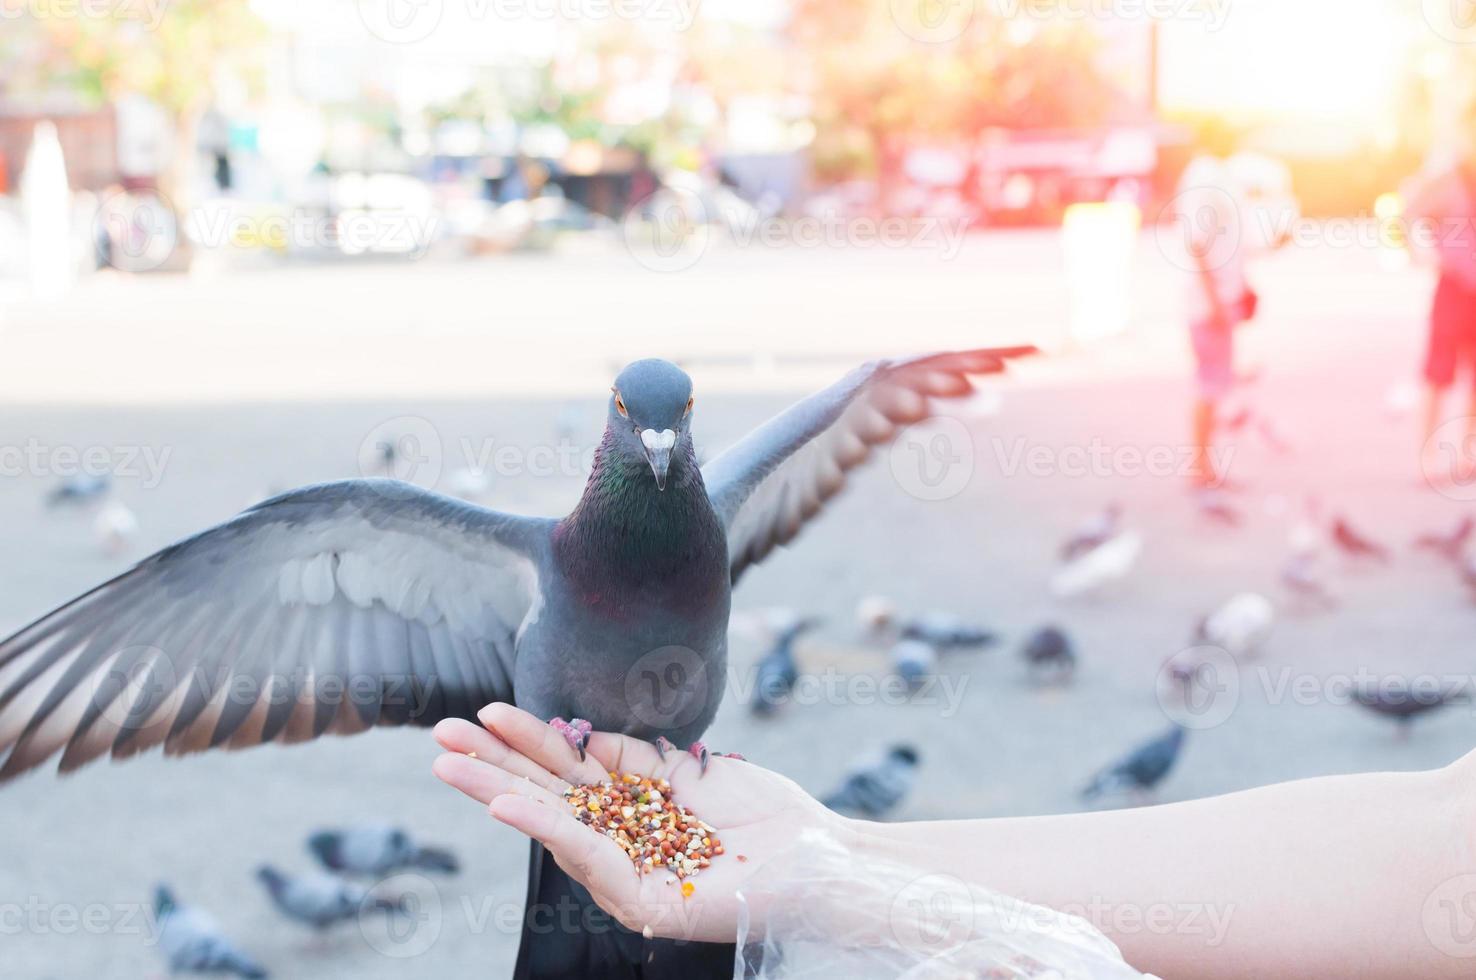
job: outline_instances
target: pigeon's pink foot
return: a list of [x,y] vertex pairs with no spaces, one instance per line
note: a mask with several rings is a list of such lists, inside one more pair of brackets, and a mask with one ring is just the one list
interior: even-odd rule
[[[701,772],[705,774],[706,769],[710,760],[713,756],[737,759],[741,761],[746,761],[743,756],[737,753],[712,753],[703,742],[698,741],[691,744],[686,751],[699,761]],[[675,745],[663,736],[658,736],[654,743],[660,757],[664,762],[668,752],[676,749]]]
[[586,756],[586,746],[592,732],[592,724],[586,720],[574,718],[566,722],[562,717],[555,717],[548,724],[561,734],[568,743],[577,753],[582,762]]
[[742,761],[746,761],[743,756],[737,753],[714,753],[700,740],[689,745],[688,751],[691,755],[698,759],[701,771],[704,775],[711,757],[734,758]]

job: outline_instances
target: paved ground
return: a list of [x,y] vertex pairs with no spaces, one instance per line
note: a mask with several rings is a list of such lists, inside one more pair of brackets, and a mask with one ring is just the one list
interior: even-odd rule
[[[1286,510],[1311,491],[1401,551],[1391,569],[1332,568],[1346,604],[1335,615],[1284,617],[1262,659],[1242,670],[1240,697],[1227,723],[1195,734],[1161,796],[1179,800],[1320,773],[1441,766],[1476,742],[1476,718],[1463,706],[1431,719],[1406,743],[1355,708],[1287,694],[1282,682],[1357,672],[1469,675],[1472,606],[1450,571],[1403,548],[1417,530],[1453,525],[1468,506],[1423,487],[1413,464],[1413,420],[1389,411],[1385,394],[1417,366],[1427,282],[1419,272],[1385,270],[1373,254],[1325,249],[1281,253],[1258,268],[1266,318],[1246,338],[1249,355],[1267,366],[1251,397],[1297,447],[1285,457],[1249,440],[1233,458],[1247,523],[1235,532],[1204,524],[1173,475],[1144,475],[1122,449],[1182,451],[1186,394],[1182,339],[1173,328],[1174,276],[1146,237],[1140,255],[1138,330],[1092,351],[1069,351],[1022,371],[996,414],[984,398],[957,412],[974,447],[967,486],[944,502],[917,500],[907,458],[874,462],[821,522],[742,583],[739,609],[787,601],[831,615],[833,624],[803,651],[809,663],[877,673],[882,659],[856,648],[849,611],[868,592],[969,615],[1008,633],[1008,647],[948,665],[962,692],[958,705],[821,703],[759,725],[730,697],[709,740],[786,772],[817,793],[830,787],[856,750],[906,737],[922,747],[925,769],[902,818],[1039,814],[1076,809],[1075,791],[1099,764],[1166,724],[1153,690],[1157,665],[1185,643],[1194,616],[1239,589],[1274,591],[1287,536]],[[118,491],[141,521],[140,554],[231,513],[265,489],[354,473],[361,443],[388,419],[423,418],[441,444],[442,483],[484,439],[520,450],[490,499],[508,509],[558,513],[578,496],[580,472],[535,475],[533,449],[558,445],[557,419],[582,443],[594,436],[610,364],[637,352],[686,357],[699,384],[700,439],[719,446],[860,355],[1057,334],[1065,315],[1056,242],[1049,235],[972,239],[956,260],[869,250],[718,250],[684,273],[659,277],[606,252],[468,263],[265,271],[198,280],[96,280],[60,308],[8,307],[0,348],[10,372],[0,398],[0,447],[38,445],[48,461],[0,478],[0,629],[8,630],[126,564],[98,554],[86,523],[42,509],[63,446],[140,456]],[[6,978],[136,976],[157,969],[138,904],[160,878],[211,910],[280,977],[502,976],[512,961],[525,846],[429,776],[434,747],[423,732],[380,732],[306,746],[93,767],[65,780],[43,772],[0,790],[0,916]],[[465,873],[440,885],[436,932],[396,946],[349,928],[320,951],[275,918],[250,873],[262,861],[301,868],[309,830],[365,817],[394,820],[463,854]],[[1069,605],[1052,600],[1045,587],[1058,539],[1107,499],[1121,499],[1148,543],[1138,569],[1107,597]],[[1044,692],[1027,685],[1013,643],[1045,621],[1064,623],[1080,643],[1083,667],[1073,688]],[[760,651],[738,639],[733,668],[744,671]],[[142,451],[169,455],[155,486]],[[1072,467],[1117,449],[1103,470],[1079,474]]]

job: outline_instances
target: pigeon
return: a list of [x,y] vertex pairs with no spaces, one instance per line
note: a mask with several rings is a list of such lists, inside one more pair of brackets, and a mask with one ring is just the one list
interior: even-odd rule
[[457,469],[448,475],[447,488],[453,496],[471,502],[479,502],[487,497],[492,490],[493,482],[490,476],[485,470],[471,467]]
[[1083,799],[1092,799],[1104,794],[1127,791],[1137,794],[1145,794],[1154,789],[1171,770],[1179,755],[1185,738],[1185,729],[1175,724],[1170,730],[1135,749],[1127,756],[1099,772],[1081,794]]
[[799,676],[794,657],[793,646],[798,637],[820,625],[821,621],[817,616],[797,619],[779,631],[770,650],[759,662],[756,669],[754,695],[751,711],[756,715],[769,716],[787,700]]
[[1317,608],[1328,609],[1334,608],[1339,604],[1336,596],[1330,591],[1320,575],[1316,553],[1300,552],[1292,555],[1282,567],[1280,577],[1282,585],[1298,600],[1305,605]]
[[891,747],[881,759],[863,759],[853,768],[839,788],[822,799],[823,805],[837,812],[847,813],[874,820],[880,820],[900,805],[915,783],[920,756],[916,749],[910,745],[901,744]]
[[1049,625],[1039,629],[1030,636],[1020,651],[1033,676],[1044,676],[1057,681],[1068,680],[1074,673],[1077,661],[1073,645],[1068,635],[1060,627]]
[[1352,692],[1355,703],[1381,716],[1393,719],[1396,723],[1396,734],[1399,739],[1406,739],[1415,719],[1451,703],[1456,692],[1452,690],[1438,691],[1417,690],[1406,684],[1372,688],[1357,689]]
[[1206,665],[1205,651],[1199,647],[1192,647],[1175,653],[1165,660],[1159,675],[1161,693],[1168,693],[1166,681],[1172,682],[1172,691],[1181,696],[1187,696],[1200,672]]
[[1209,487],[1199,490],[1196,494],[1197,508],[1201,516],[1213,522],[1231,527],[1239,527],[1243,521],[1243,514],[1232,504],[1229,494],[1221,488]]
[[1430,533],[1419,536],[1414,543],[1415,549],[1431,551],[1444,560],[1454,563],[1461,560],[1472,533],[1476,528],[1476,520],[1466,514],[1453,530],[1447,533]]
[[1000,637],[995,632],[967,623],[958,617],[946,613],[930,612],[903,621],[900,625],[900,633],[903,639],[923,642],[943,651],[981,648],[996,643]]
[[[375,726],[430,725],[450,717],[472,719],[488,702],[509,701],[548,721],[577,753],[593,728],[683,745],[705,765],[710,753],[700,739],[722,703],[732,587],[776,548],[792,541],[845,485],[847,474],[903,428],[931,416],[935,399],[967,396],[973,375],[996,374],[1035,348],[1017,347],[874,361],[780,413],[699,468],[691,431],[695,400],[691,378],[671,362],[646,358],[621,369],[607,398],[605,427],[581,498],[564,518],[524,517],[496,511],[392,479],[345,480],[291,490],[163,550],[0,642],[0,782],[58,755],[64,772],[106,755],[121,759],[160,745],[171,754],[356,733]],[[524,929],[517,973],[583,975],[640,968],[646,978],[731,972],[732,945],[652,941],[615,927],[568,934]],[[529,903],[593,911],[587,894],[533,842]]]
[[904,618],[891,600],[881,596],[870,596],[858,601],[856,614],[865,635],[872,640],[882,641],[900,639],[916,640],[932,646],[940,651],[971,649],[991,645],[999,639],[995,632],[967,623],[959,617],[943,612],[928,612]]
[[1257,593],[1241,593],[1228,600],[1209,615],[1202,618],[1196,628],[1195,642],[1216,646],[1239,658],[1255,655],[1269,636],[1275,621],[1275,608],[1269,599]]
[[896,624],[899,616],[899,610],[893,601],[883,596],[867,596],[857,602],[856,617],[862,629],[863,634],[872,639],[883,639],[897,634]]
[[923,641],[914,639],[903,639],[894,644],[889,652],[889,657],[894,673],[903,679],[911,691],[916,691],[924,684],[927,678],[937,674],[938,651],[935,647]]
[[64,480],[49,492],[46,499],[48,507],[79,506],[88,505],[107,496],[111,489],[111,477],[107,474],[84,474],[75,475]]
[[165,958],[171,974],[223,974],[257,980],[268,977],[267,971],[226,937],[213,917],[198,908],[180,905],[168,886],[161,884],[155,888],[154,909],[158,948]]
[[1123,531],[1109,540],[1062,567],[1051,579],[1050,590],[1059,597],[1070,598],[1096,592],[1123,578],[1130,572],[1141,552],[1143,539],[1136,531]]
[[1060,559],[1064,562],[1073,561],[1105,543],[1121,531],[1122,506],[1118,502],[1111,502],[1102,513],[1094,516],[1078,527],[1062,546],[1060,550]]
[[106,557],[117,557],[129,551],[137,538],[139,527],[137,519],[132,510],[120,501],[111,498],[102,504],[94,518],[93,529],[100,550]]
[[417,845],[403,829],[381,824],[360,824],[343,829],[318,831],[309,836],[308,847],[326,869],[337,872],[380,877],[402,871],[422,871],[455,874],[459,871],[459,863],[454,855],[447,850]]
[[1227,432],[1237,435],[1248,428],[1252,428],[1272,451],[1280,455],[1291,455],[1292,446],[1281,436],[1270,419],[1246,406],[1226,419],[1224,427]]
[[1340,516],[1334,519],[1331,531],[1333,543],[1346,555],[1353,558],[1367,558],[1383,563],[1390,561],[1390,554],[1385,547],[1361,535],[1349,522],[1346,518]]
[[256,875],[267,891],[272,902],[285,917],[308,926],[320,933],[339,923],[358,919],[363,912],[404,913],[401,901],[379,897],[363,886],[323,872],[310,872],[296,876],[288,876],[268,865],[262,865]]
[[1476,556],[1468,556],[1460,563],[1460,572],[1463,583],[1470,590],[1473,599],[1476,599]]

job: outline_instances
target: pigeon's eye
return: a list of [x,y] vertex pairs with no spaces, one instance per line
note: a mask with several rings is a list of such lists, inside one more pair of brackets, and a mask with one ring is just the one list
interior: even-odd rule
[[622,417],[628,418],[628,412],[621,396],[617,392],[615,399],[615,405],[617,410]]
[[684,414],[689,414],[692,410],[695,401],[694,397],[689,397],[688,401],[686,405]]

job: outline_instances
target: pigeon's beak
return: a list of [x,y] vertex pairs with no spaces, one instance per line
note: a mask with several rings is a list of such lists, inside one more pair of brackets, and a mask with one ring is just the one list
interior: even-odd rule
[[659,432],[652,429],[643,429],[640,434],[646,457],[652,469],[658,489],[664,491],[673,448],[676,441],[676,434],[672,429],[666,429]]

